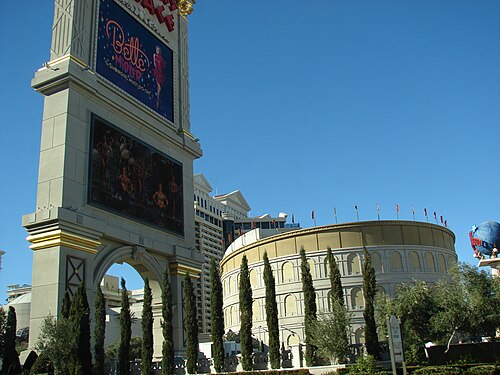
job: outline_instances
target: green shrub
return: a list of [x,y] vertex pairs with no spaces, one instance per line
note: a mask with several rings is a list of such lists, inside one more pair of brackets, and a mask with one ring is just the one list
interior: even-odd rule
[[448,366],[437,366],[433,367],[429,366],[430,367],[423,367],[412,372],[412,375],[459,375],[463,374],[462,370],[460,368]]
[[37,358],[30,370],[30,375],[50,374],[54,372],[53,366],[50,360],[44,351]]
[[468,370],[464,372],[464,374],[471,375],[487,375],[496,374],[494,365],[483,365],[479,366],[475,366],[468,369]]
[[356,364],[349,368],[349,374],[374,374],[378,372],[383,370],[382,368],[378,367],[375,359],[373,355],[368,355],[365,357],[361,356],[356,359]]

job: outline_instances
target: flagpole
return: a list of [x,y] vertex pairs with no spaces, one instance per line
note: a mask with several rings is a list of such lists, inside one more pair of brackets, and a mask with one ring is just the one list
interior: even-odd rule
[[415,221],[415,210],[413,206],[412,207],[412,211],[413,221]]
[[377,204],[377,216],[379,222],[380,220],[380,207],[378,203]]
[[335,224],[338,224],[337,217],[336,207],[334,205],[334,214]]
[[359,216],[358,207],[359,206],[355,205],[356,215],[358,223],[359,221]]

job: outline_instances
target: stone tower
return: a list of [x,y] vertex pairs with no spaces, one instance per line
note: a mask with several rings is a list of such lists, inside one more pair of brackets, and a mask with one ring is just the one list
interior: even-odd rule
[[36,209],[22,218],[33,253],[32,297],[30,329],[30,347],[35,343],[44,317],[49,314],[58,315],[65,290],[73,291],[84,282],[92,310],[95,288],[113,263],[126,262],[136,269],[141,276],[149,278],[153,290],[155,325],[155,356],[161,356],[160,299],[160,283],[163,272],[168,266],[174,299],[174,338],[176,350],[183,350],[181,280],[187,271],[196,278],[202,259],[194,244],[193,183],[193,160],[202,155],[199,143],[190,132],[187,16],[192,10],[192,2],[183,0],[55,0],[55,6],[50,61],[37,71],[32,81],[32,87],[44,96],[44,105]]

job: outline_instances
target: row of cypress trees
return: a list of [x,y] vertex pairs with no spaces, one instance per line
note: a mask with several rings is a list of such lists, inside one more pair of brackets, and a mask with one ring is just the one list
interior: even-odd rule
[[[54,328],[59,324],[63,327],[68,327],[72,331],[68,336],[72,340],[68,344],[72,348],[68,351],[69,357],[63,366],[59,365],[57,371],[70,375],[104,374],[105,368],[105,353],[104,349],[105,333],[106,305],[104,296],[99,285],[97,286],[95,296],[94,362],[93,366],[90,345],[90,312],[85,288],[83,283],[78,287],[71,301],[68,291],[64,294],[60,321],[56,322]],[[172,304],[171,289],[167,271],[165,271],[162,282],[162,313],[163,349],[162,374],[169,375],[174,374],[174,353],[172,319]],[[130,375],[131,314],[129,298],[125,281],[122,277],[121,283],[120,340],[118,352],[118,370],[120,375]],[[146,277],[144,287],[144,300],[142,316],[142,328],[141,375],[150,375],[153,353],[153,329],[152,294],[148,279]],[[186,305],[194,306],[190,300]],[[15,339],[15,323],[14,325],[14,341]]]
[[[314,332],[317,325],[317,315],[316,296],[309,264],[306,258],[305,250],[302,246],[300,250],[302,286],[304,300],[305,359],[308,366],[319,365],[317,353],[318,349],[314,343]],[[240,339],[243,370],[248,371],[253,369],[252,356],[252,295],[247,256],[243,255],[240,267],[239,292],[240,320]],[[365,322],[365,342],[367,353],[379,358],[380,352],[374,315],[374,303],[376,291],[376,280],[369,253],[365,247],[364,251],[363,274],[363,290],[365,302],[365,310],[363,314]],[[266,317],[269,335],[269,359],[272,369],[280,368],[279,328],[275,286],[275,281],[267,254],[264,252],[264,278],[266,290]],[[332,311],[339,311],[343,316],[342,311],[346,311],[340,271],[330,248],[328,246],[327,255],[331,288],[329,301]],[[339,346],[345,348],[338,356],[345,361],[349,343],[348,332],[350,327],[346,326],[342,331],[339,338],[341,342]],[[215,309],[216,304],[212,299],[212,323],[222,324],[222,307]],[[212,284],[212,295],[218,290]],[[222,287],[220,287],[220,297],[222,300]],[[212,336],[215,344],[214,332]],[[223,306],[220,301],[218,306]]]

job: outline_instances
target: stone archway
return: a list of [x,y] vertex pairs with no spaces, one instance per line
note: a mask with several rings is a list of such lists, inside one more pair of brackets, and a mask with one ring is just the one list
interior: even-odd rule
[[161,358],[163,337],[161,328],[162,308],[162,302],[161,297],[163,273],[168,265],[168,260],[159,258],[150,254],[144,247],[136,246],[121,246],[117,248],[106,248],[100,251],[96,256],[93,263],[92,283],[95,290],[111,266],[118,263],[126,263],[136,270],[143,279],[148,278],[153,297],[153,313],[154,321],[153,326],[154,358]]

